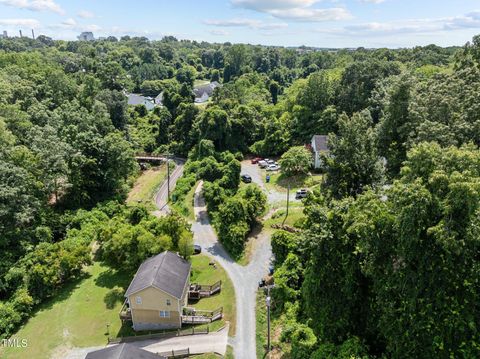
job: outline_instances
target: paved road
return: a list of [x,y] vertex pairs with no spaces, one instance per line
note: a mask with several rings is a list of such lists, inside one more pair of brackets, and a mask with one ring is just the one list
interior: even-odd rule
[[237,317],[236,320],[236,335],[234,341],[234,354],[236,359],[249,359],[256,358],[256,344],[255,340],[256,326],[255,314],[256,300],[256,294],[258,283],[262,277],[268,273],[268,267],[271,256],[271,248],[268,238],[262,238],[259,242],[248,266],[241,266],[233,261],[218,240],[217,236],[210,223],[205,205],[205,201],[202,194],[203,183],[200,182],[195,192],[194,201],[194,211],[196,220],[192,227],[195,243],[201,245],[205,254],[210,256],[220,263],[226,271],[233,283],[235,291]]
[[[165,181],[161,186],[157,193],[155,197],[155,202],[158,210],[154,212],[155,215],[160,216],[168,214],[170,210],[167,203],[168,201],[168,181]],[[170,174],[170,191],[174,190],[177,180],[183,175],[184,165],[185,161],[180,159],[174,159],[176,166],[174,170]]]

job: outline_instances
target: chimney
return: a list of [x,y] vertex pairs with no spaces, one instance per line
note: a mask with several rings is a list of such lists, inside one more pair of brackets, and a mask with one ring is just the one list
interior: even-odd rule
[[22,34],[22,30],[19,30],[20,37],[22,38],[23,37]]
[[34,29],[30,30],[32,31],[32,37],[35,41],[35,38]]

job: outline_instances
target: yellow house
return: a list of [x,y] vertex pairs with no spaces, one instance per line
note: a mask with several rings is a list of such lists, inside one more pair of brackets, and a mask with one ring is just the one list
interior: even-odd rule
[[188,294],[190,283],[190,278],[191,264],[176,253],[166,251],[146,260],[141,264],[127,290],[125,296],[129,311],[128,317],[132,320],[134,331],[147,330],[170,329],[182,328],[182,314],[184,306],[188,303]]

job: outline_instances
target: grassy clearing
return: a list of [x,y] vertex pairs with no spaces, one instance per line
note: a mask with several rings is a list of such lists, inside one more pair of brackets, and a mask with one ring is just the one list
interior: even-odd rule
[[[323,175],[319,174],[298,175],[289,177],[281,172],[277,173],[273,172],[270,172],[270,182],[266,184],[267,189],[271,190],[275,190],[281,192],[287,192],[288,186],[290,186],[290,191],[295,191],[301,188],[312,188],[322,183]],[[268,171],[262,170],[262,176],[265,180]]]
[[196,79],[194,82],[194,87],[196,87],[208,84],[210,83],[210,80],[208,80]]
[[284,220],[285,220],[285,224],[290,226],[297,227],[301,224],[302,220],[306,218],[303,212],[303,207],[297,206],[290,206],[288,217],[285,219],[286,211],[286,208],[282,208],[277,210],[269,219],[264,222],[264,226],[266,230],[272,230],[271,226],[275,224],[282,224]]
[[107,323],[110,324],[109,331],[113,336],[120,331],[121,324],[118,313],[123,303],[123,294],[131,279],[131,274],[121,273],[112,270],[108,267],[97,262],[87,268],[87,275],[82,279],[65,287],[51,300],[42,305],[37,312],[17,333],[15,337],[28,339],[28,348],[10,348],[0,357],[20,359],[34,358],[38,359],[49,358],[55,352],[59,356],[70,347],[87,347],[107,344]]
[[198,182],[190,189],[190,190],[182,201],[176,202],[172,205],[175,210],[183,216],[188,219],[192,221],[196,220],[195,219],[193,207],[194,203],[194,196],[196,188],[197,188]]
[[206,285],[213,284],[221,279],[222,283],[222,287],[221,292],[211,297],[202,299],[195,303],[189,303],[189,306],[192,306],[200,310],[214,310],[223,306],[224,320],[211,323],[209,328],[212,330],[216,330],[223,326],[225,321],[230,322],[229,335],[235,335],[236,317],[235,294],[232,282],[223,268],[217,263],[216,268],[208,264],[213,260],[204,255],[197,255],[192,257],[192,272],[191,283],[208,284]]
[[157,190],[162,183],[165,179],[167,174],[166,165],[161,166],[152,168],[145,171],[137,178],[133,187],[128,196],[127,200],[127,204],[132,205],[138,204],[142,204],[150,209],[154,209],[154,196]]

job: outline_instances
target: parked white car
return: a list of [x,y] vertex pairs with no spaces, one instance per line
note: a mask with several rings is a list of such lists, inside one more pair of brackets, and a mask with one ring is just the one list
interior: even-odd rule
[[268,163],[264,160],[260,161],[259,160],[258,164],[260,168],[266,168],[268,165]]
[[280,166],[276,164],[271,164],[267,166],[266,170],[269,171],[276,171],[280,170]]

